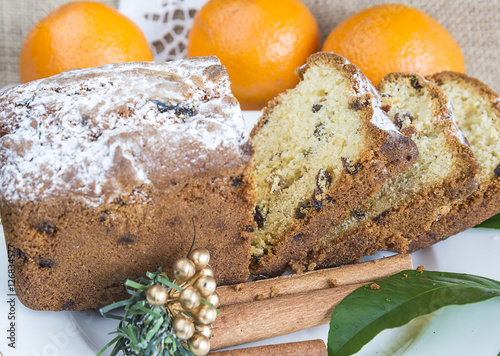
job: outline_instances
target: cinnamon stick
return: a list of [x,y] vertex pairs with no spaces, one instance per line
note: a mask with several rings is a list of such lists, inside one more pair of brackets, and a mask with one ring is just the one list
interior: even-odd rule
[[328,323],[334,307],[344,298],[363,284],[356,284],[319,290],[311,292],[292,294],[280,297],[257,301],[228,305],[221,307],[221,314],[213,325],[213,337],[211,341],[211,349],[216,350],[266,339],[299,331]]
[[402,254],[390,257],[362,263],[296,274],[289,275],[268,279],[228,286],[222,286],[217,289],[222,306],[252,301],[258,299],[267,299],[273,297],[324,289],[330,288],[334,286],[340,286],[352,284],[366,283],[387,277],[402,270],[413,268],[410,256]]
[[217,288],[221,301],[221,314],[213,324],[214,335],[211,341],[211,349],[216,350],[287,334],[329,323],[331,314],[335,306],[344,298],[356,289],[363,285],[412,267],[411,257],[407,255],[399,255],[388,258],[346,266],[295,275],[284,276],[266,280],[245,283],[239,288],[233,286]]
[[244,348],[210,353],[210,355],[219,356],[259,356],[263,355],[270,356],[295,356],[299,355],[318,356],[326,356],[328,355],[326,346],[323,340],[317,339],[319,340],[312,340],[279,344],[269,345],[257,347]]

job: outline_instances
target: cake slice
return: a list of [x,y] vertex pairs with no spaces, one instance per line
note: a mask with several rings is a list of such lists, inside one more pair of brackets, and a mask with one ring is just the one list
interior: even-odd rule
[[500,97],[490,88],[479,80],[460,73],[450,72],[443,72],[429,77],[431,81],[435,82],[444,92],[453,104],[458,124],[467,139],[479,165],[479,185],[477,190],[461,203],[453,205],[450,210],[433,224],[431,230],[425,233],[409,246],[411,251],[430,245],[442,239],[470,228],[500,212]]
[[416,160],[418,152],[414,143],[408,137],[401,134],[382,109],[378,92],[355,65],[349,63],[342,57],[332,53],[320,52],[309,57],[306,65],[298,69],[299,83],[296,87],[280,95],[269,104],[259,122],[251,134],[255,149],[252,170],[256,177],[257,189],[257,200],[254,214],[257,227],[253,230],[251,271],[256,274],[273,275],[282,273],[289,265],[296,270],[314,267],[314,261],[308,261],[308,265],[304,266],[308,252],[318,245],[321,238],[367,198],[376,194],[384,181],[408,169]]
[[315,248],[309,258],[318,261],[320,266],[336,265],[357,262],[360,258],[380,250],[390,249],[403,252],[407,250],[409,244],[418,244],[418,236],[424,231],[428,231],[432,223],[449,210],[451,205],[470,195],[477,187],[477,164],[471,150],[455,122],[453,110],[448,100],[438,87],[417,74],[392,73],[385,77],[380,83],[378,88],[382,96],[382,106],[399,130],[415,142],[419,151],[418,161],[405,172],[387,181],[376,196],[352,210],[349,217],[345,219],[330,232],[322,241],[322,245]]
[[249,173],[252,148],[244,133],[244,122],[238,102],[231,93],[227,72],[216,57],[202,57],[162,63],[156,62],[111,64],[102,67],[68,71],[55,76],[15,87],[0,94],[0,211],[8,250],[16,272],[16,293],[22,303],[31,309],[72,310],[98,307],[126,298],[125,280],[138,278],[161,267],[169,273],[176,259],[187,255],[193,240],[193,217],[197,232],[195,247],[205,247],[210,251],[212,268],[219,284],[243,283],[249,276],[250,237],[244,226],[253,225],[254,193],[253,180]]

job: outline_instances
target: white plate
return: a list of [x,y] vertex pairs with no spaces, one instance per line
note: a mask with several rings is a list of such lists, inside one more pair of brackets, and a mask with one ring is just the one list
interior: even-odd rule
[[[408,325],[403,327],[384,331],[363,348],[357,355],[403,355],[407,356],[426,355],[468,355],[497,356],[500,351],[500,298],[495,298],[488,301],[465,306],[444,308],[432,315],[417,319]],[[15,318],[15,349],[8,346],[9,313],[10,309],[8,302],[10,298],[8,288],[7,259],[5,245],[1,243],[0,250],[0,295],[0,354],[4,356],[92,356],[113,337],[106,334],[112,331],[117,322],[100,317],[96,311],[64,312],[47,312],[33,311],[26,308],[16,299],[12,314]],[[484,229],[471,229],[423,250],[412,254],[414,266],[424,265],[427,270],[433,270],[474,274],[500,280],[500,231]],[[295,333],[238,347],[256,346],[314,339],[322,339],[327,342],[328,324]],[[250,128],[258,116],[258,112],[245,112]],[[388,254],[379,252],[375,258]],[[0,241],[4,240],[1,232]]]

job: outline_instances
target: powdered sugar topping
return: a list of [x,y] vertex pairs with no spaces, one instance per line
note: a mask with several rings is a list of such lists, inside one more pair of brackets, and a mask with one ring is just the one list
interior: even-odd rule
[[[398,129],[387,115],[381,108],[381,101],[380,94],[369,79],[358,69],[358,70],[353,76],[355,80],[354,82],[354,86],[358,96],[361,98],[367,95],[371,96],[374,110],[372,118],[370,122],[377,127],[382,130],[387,131],[391,131],[399,133]],[[349,64],[349,62],[346,58],[346,64]]]
[[2,152],[0,156],[0,192],[5,200],[34,200],[54,196],[70,196],[94,205],[105,203],[143,184],[151,184],[159,188],[181,179],[187,174],[201,174],[217,167],[234,165],[243,155],[241,147],[246,141],[244,122],[238,103],[231,94],[229,81],[226,73],[215,56],[164,63],[147,62],[108,65],[103,67],[65,72],[57,76],[16,87],[2,93],[0,97],[0,145]]
[[451,102],[448,100],[446,104],[446,108],[449,115],[453,124],[449,126],[450,128],[451,133],[457,137],[461,143],[467,146],[469,146],[469,144],[467,140],[460,129],[456,120],[454,109]]

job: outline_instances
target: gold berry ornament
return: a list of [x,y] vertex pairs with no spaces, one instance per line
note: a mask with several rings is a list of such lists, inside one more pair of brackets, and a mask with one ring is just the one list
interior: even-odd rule
[[173,270],[174,277],[177,282],[181,283],[189,279],[194,275],[196,271],[195,266],[193,262],[187,258],[180,258],[174,263]]
[[204,335],[202,334],[196,333],[189,339],[188,343],[190,351],[196,356],[201,356],[205,355],[209,352],[210,348],[210,342],[208,338]]
[[180,339],[186,340],[192,337],[195,331],[194,325],[191,319],[186,316],[182,314],[178,314],[174,319],[172,326],[172,330],[175,335]]
[[210,348],[210,339],[213,335],[211,324],[216,320],[219,303],[219,297],[216,291],[216,284],[213,271],[208,265],[210,258],[210,252],[204,248],[196,248],[189,254],[189,258],[180,258],[173,265],[174,280],[170,290],[158,284],[152,285],[146,292],[146,299],[151,306],[164,308],[173,320],[171,324],[171,331],[179,340],[186,340],[190,351],[195,355],[206,355]]
[[218,296],[217,292],[214,292],[214,293],[207,297],[206,296],[206,300],[210,303],[216,308],[219,306],[220,302],[219,296]]
[[209,339],[211,338],[213,334],[213,330],[211,325],[207,325],[200,324],[196,325],[195,330],[198,333],[200,333],[204,335]]
[[147,291],[146,294],[146,298],[149,304],[153,306],[162,306],[166,303],[168,295],[168,292],[166,288],[161,286],[162,285],[154,284],[156,285],[152,285]]
[[213,270],[209,267],[208,266],[204,268],[199,272],[200,274],[200,276],[209,276],[214,277],[214,275]]
[[207,297],[214,293],[216,288],[216,283],[214,278],[210,276],[201,276],[195,281],[194,285],[194,289],[195,287],[199,292],[202,297]]
[[190,253],[189,258],[194,264],[197,270],[200,270],[208,265],[210,258],[210,254],[208,250],[204,248],[196,248]]
[[190,286],[182,290],[180,294],[179,299],[181,306],[186,310],[192,310],[198,307],[200,304],[201,297],[199,292],[194,288]]
[[205,304],[201,304],[194,312],[194,317],[195,319],[198,323],[206,325],[211,324],[215,321],[217,314],[217,313],[216,309]]
[[[189,258],[180,258],[173,265],[174,280],[170,281],[168,276],[159,268],[157,272],[146,272],[146,278],[140,278],[140,283],[129,279],[125,283],[128,292],[132,295],[129,299],[114,303],[101,309],[101,313],[105,314],[111,310],[124,307],[125,313],[117,328],[117,336],[96,355],[100,356],[114,343],[113,355],[120,351],[125,355],[163,356],[183,354],[206,355],[210,349],[210,339],[213,333],[213,329],[211,325],[216,319],[218,312],[216,308],[220,305],[213,270],[209,267],[210,255],[208,249],[198,248],[189,253]],[[134,333],[130,332],[132,326]],[[195,228],[194,244],[196,233]]]

